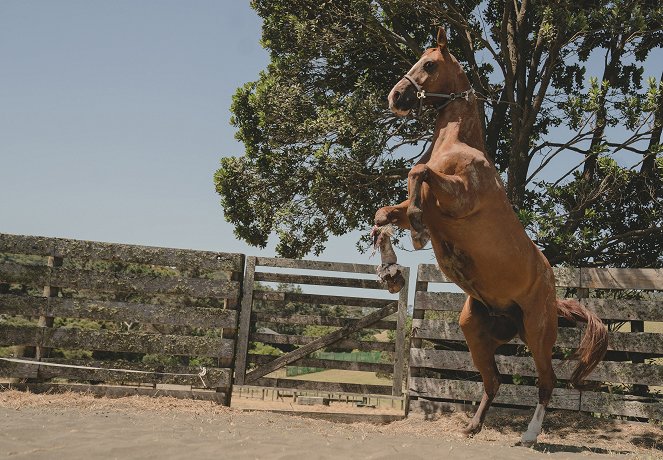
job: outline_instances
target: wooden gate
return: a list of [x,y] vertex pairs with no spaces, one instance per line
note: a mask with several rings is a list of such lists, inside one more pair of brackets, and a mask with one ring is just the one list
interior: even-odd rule
[[[332,392],[347,392],[363,394],[383,394],[400,396],[403,392],[404,364],[406,354],[405,335],[407,308],[407,284],[397,297],[389,294],[383,284],[377,280],[374,265],[281,259],[277,258],[247,257],[238,341],[236,376],[236,384]],[[391,375],[390,385],[343,382],[318,382],[303,376],[295,380],[267,375],[287,366],[317,370],[336,369]],[[374,351],[381,358],[378,363],[364,360],[336,359],[334,355],[319,353],[321,349],[331,349],[347,353],[336,357],[358,357],[360,352]],[[343,291],[342,295],[321,293],[332,288]],[[314,293],[305,292],[306,286],[317,286]],[[316,272],[339,272],[334,276],[320,275]],[[364,294],[380,289],[380,296]],[[271,290],[265,283],[280,283]],[[409,279],[409,270],[405,268],[405,280]],[[276,354],[265,354],[266,348]]]
[[27,387],[34,391],[69,390],[108,395],[153,394],[201,398],[229,404],[232,387],[232,373],[244,255],[93,242],[64,239],[0,234],[0,377],[12,378],[18,388]]
[[[641,269],[555,268],[559,295],[572,294],[609,325],[609,350],[605,358],[587,379],[596,383],[590,391],[580,391],[568,387],[567,382],[576,363],[562,358],[578,347],[582,329],[564,324],[560,326],[553,363],[558,381],[549,407],[658,420],[663,420],[663,399],[660,394],[663,376],[663,300],[660,295],[663,285],[663,269]],[[471,406],[479,403],[483,391],[480,377],[473,364],[457,320],[466,295],[448,292],[449,280],[433,265],[420,265],[417,274],[410,367],[409,392],[411,410],[430,414],[459,407],[474,410]],[[496,359],[503,383],[495,400],[495,405],[534,406],[538,401],[534,364],[523,343],[518,338],[498,349]]]

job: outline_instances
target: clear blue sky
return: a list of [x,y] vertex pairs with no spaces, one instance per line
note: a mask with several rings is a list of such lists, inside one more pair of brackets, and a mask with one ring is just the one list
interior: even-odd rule
[[[234,128],[229,125],[231,96],[238,86],[255,79],[268,62],[267,52],[259,46],[261,21],[245,0],[197,0],[192,2],[169,0],[0,0],[0,232],[220,251],[243,252],[250,255],[273,255],[273,241],[266,250],[249,247],[234,238],[231,226],[226,223],[211,179],[221,156],[242,154],[244,147],[234,140]],[[357,262],[378,263],[355,250],[356,233],[332,240],[322,259]],[[401,252],[400,262],[415,267],[417,263],[434,261],[431,250],[415,254]],[[660,59],[650,73],[660,75]]]
[[[212,177],[222,156],[241,154],[244,147],[234,139],[234,129],[229,123],[231,98],[237,87],[256,78],[268,62],[267,52],[259,46],[261,21],[244,0],[198,0],[191,2],[168,0],[1,0],[0,5],[0,232],[244,253],[273,256],[273,241],[266,250],[250,247],[234,238],[231,226],[225,222]],[[321,258],[329,260],[378,263],[355,250],[357,233],[333,240]],[[431,251],[402,255],[403,263],[434,262]]]

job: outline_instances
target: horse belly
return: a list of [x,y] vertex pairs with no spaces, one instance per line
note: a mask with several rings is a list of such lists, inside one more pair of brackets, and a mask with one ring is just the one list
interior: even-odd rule
[[469,295],[494,308],[507,308],[513,305],[524,286],[530,283],[529,276],[534,247],[529,240],[525,242],[520,242],[510,245],[510,250],[506,253],[498,247],[497,242],[482,243],[475,241],[466,248],[450,240],[443,240],[433,244],[439,268],[448,278],[459,286]]

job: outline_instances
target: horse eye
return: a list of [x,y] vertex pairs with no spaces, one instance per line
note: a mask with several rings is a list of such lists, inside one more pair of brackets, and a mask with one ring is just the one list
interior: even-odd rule
[[423,67],[426,72],[431,72],[435,67],[435,62],[431,61],[426,61],[428,62],[425,62]]

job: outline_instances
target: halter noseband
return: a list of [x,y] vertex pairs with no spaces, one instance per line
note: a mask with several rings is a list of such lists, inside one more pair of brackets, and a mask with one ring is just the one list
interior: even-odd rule
[[419,101],[419,106],[417,111],[417,115],[421,113],[423,106],[424,99],[428,97],[435,97],[445,99],[448,101],[434,106],[438,112],[443,109],[448,104],[457,99],[463,99],[469,102],[469,97],[475,93],[474,89],[472,87],[465,91],[457,93],[451,93],[447,94],[443,93],[426,92],[416,81],[412,79],[409,75],[405,74],[403,78],[409,81],[416,89],[416,96]]

